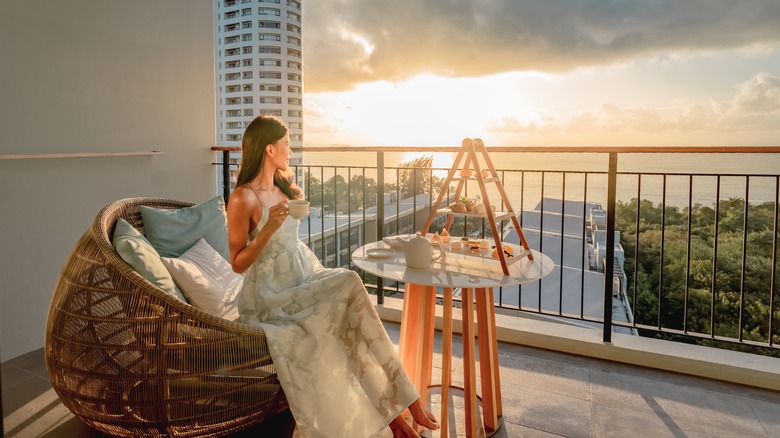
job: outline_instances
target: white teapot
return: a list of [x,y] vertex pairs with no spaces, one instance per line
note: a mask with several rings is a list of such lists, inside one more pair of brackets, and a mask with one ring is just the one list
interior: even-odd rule
[[404,253],[406,264],[409,268],[413,268],[424,269],[430,267],[431,263],[442,255],[442,252],[439,248],[439,253],[435,258],[433,254],[433,247],[430,241],[423,237],[418,233],[416,237],[409,239],[404,246]]

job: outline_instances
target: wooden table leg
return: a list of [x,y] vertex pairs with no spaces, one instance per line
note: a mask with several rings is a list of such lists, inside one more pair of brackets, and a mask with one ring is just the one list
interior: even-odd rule
[[422,292],[421,303],[421,312],[422,328],[420,337],[422,341],[421,358],[422,366],[420,382],[421,391],[420,395],[423,401],[426,401],[428,388],[431,384],[432,378],[433,357],[434,343],[435,319],[436,289],[431,286],[423,286],[421,292]]
[[399,341],[399,355],[408,376],[420,395],[421,400],[426,401],[428,388],[431,382],[434,331],[435,325],[435,288],[428,286],[421,286],[407,283],[405,287],[403,311],[401,325],[401,335]]
[[449,387],[451,383],[452,353],[452,288],[445,288],[443,292],[443,316],[442,339],[442,367],[441,390],[440,437],[449,437],[448,428]]
[[462,321],[463,327],[462,331],[464,376],[464,398],[466,437],[478,437],[476,382],[475,340],[474,325],[474,318],[473,289],[462,288]]
[[503,415],[502,410],[502,401],[499,366],[498,351],[496,328],[495,307],[492,296],[488,307],[490,313],[492,332],[492,337],[494,346],[492,363],[494,367],[495,384],[496,402],[496,414],[500,417]]
[[483,417],[484,426],[488,434],[496,430],[499,425],[498,418],[499,414],[498,389],[497,344],[495,336],[495,323],[493,309],[492,289],[481,288],[476,290],[479,357],[481,380]]
[[419,317],[420,303],[419,288],[407,283],[405,286],[399,343],[399,356],[404,366],[406,372],[411,381],[415,384],[418,374],[417,357],[420,346],[419,327],[420,320]]

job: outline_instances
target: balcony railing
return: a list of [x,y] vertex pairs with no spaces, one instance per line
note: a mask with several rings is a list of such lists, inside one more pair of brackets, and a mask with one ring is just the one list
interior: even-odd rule
[[[509,311],[534,313],[546,318],[562,318],[571,323],[601,328],[603,341],[610,342],[613,331],[707,345],[780,357],[780,310],[777,289],[780,170],[780,147],[487,147],[491,154],[509,159],[493,159],[530,246],[550,256],[557,266],[552,274],[536,283],[494,290],[496,306]],[[312,203],[313,214],[302,223],[301,234],[326,266],[353,267],[349,257],[354,248],[387,235],[420,231],[448,168],[437,168],[425,162],[386,165],[386,156],[415,153],[420,157],[456,153],[456,147],[334,147],[326,148],[293,148],[294,152],[329,154],[325,162],[293,166],[297,181]],[[229,198],[241,148],[216,147],[224,197]],[[459,234],[487,237],[491,231],[483,222],[461,220],[452,227]],[[334,165],[340,154],[359,153],[375,154],[375,161],[366,165]],[[376,291],[380,304],[385,293],[400,293],[399,286],[365,276],[367,287]],[[502,222],[502,239],[517,239]],[[664,157],[666,164],[648,165],[655,157]]]

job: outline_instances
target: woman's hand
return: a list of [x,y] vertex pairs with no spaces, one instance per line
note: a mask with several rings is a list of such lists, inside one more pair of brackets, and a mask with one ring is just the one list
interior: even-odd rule
[[269,216],[266,225],[263,227],[270,227],[270,231],[275,231],[279,229],[289,215],[288,204],[288,200],[284,200],[279,203],[269,208],[268,212]]

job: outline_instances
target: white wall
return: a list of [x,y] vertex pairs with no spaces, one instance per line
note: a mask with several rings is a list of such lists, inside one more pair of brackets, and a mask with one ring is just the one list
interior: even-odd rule
[[[0,17],[0,136],[0,357],[4,361],[43,346],[46,316],[54,285],[70,251],[102,207],[117,199],[135,196],[158,196],[200,202],[216,195],[212,147],[215,139],[213,25],[213,2],[202,0],[132,0],[4,1]],[[161,150],[161,156],[3,160],[3,154],[105,152],[131,152]]]

